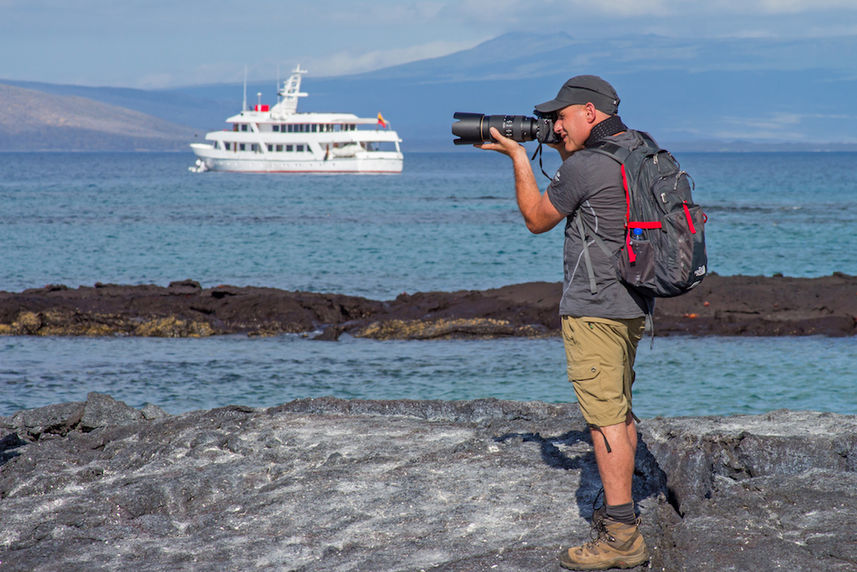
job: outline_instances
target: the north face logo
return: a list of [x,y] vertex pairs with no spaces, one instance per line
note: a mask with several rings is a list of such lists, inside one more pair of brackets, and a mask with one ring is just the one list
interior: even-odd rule
[[707,266],[703,265],[702,266],[698,268],[694,271],[694,275],[699,277],[700,276],[704,276],[706,273],[706,267]]

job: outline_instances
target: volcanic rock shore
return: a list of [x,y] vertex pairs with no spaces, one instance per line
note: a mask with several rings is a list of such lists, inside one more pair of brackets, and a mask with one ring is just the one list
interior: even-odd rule
[[[284,333],[305,333],[321,339],[333,340],[343,333],[380,339],[420,339],[453,337],[544,336],[558,334],[560,321],[557,312],[562,287],[560,283],[531,282],[482,291],[403,293],[393,300],[379,301],[347,295],[285,291],[271,288],[220,286],[206,289],[190,279],[164,287],[152,285],[129,286],[105,284],[71,289],[58,284],[16,293],[0,292],[0,335],[116,335],[186,337],[226,334],[273,335]],[[699,287],[681,297],[657,300],[655,315],[656,335],[754,335],[761,336],[806,335],[850,336],[857,334],[857,277],[839,273],[820,278],[757,277],[709,275]]]
[[[9,571],[132,570],[459,571],[557,571],[556,553],[570,543],[588,539],[588,523],[600,485],[588,433],[575,405],[496,401],[350,401],[327,398],[300,400],[263,410],[237,406],[170,416],[153,405],[138,410],[95,392],[85,402],[61,404],[19,412],[0,421],[0,569]],[[857,416],[781,410],[764,415],[643,420],[633,488],[652,555],[648,569],[675,571],[857,570]]]

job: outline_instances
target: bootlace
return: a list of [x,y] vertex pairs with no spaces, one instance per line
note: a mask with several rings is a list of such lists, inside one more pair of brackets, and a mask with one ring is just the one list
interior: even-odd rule
[[586,550],[591,550],[600,543],[614,540],[612,536],[609,533],[603,520],[596,519],[592,523],[590,529],[590,541],[584,544],[583,548]]
[[[592,508],[593,514],[596,513],[597,509],[598,509],[597,505],[599,500],[604,494],[604,490],[603,485],[599,490],[596,496],[592,502]],[[606,504],[605,500],[602,504]]]

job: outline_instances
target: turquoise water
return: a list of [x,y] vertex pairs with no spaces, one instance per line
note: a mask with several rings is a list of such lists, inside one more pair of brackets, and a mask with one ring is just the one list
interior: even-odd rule
[[[150,401],[173,413],[236,404],[260,407],[276,405],[297,398],[333,395],[345,398],[394,399],[467,399],[484,397],[555,402],[574,401],[572,389],[565,376],[564,354],[560,338],[450,341],[376,341],[345,337],[339,342],[319,342],[293,335],[262,339],[233,336],[203,339],[65,338],[0,338],[0,351],[5,358],[0,369],[0,416],[20,409],[60,402],[85,400],[88,391],[101,391],[138,407]],[[855,340],[846,338],[673,338],[657,338],[652,349],[645,340],[638,353],[635,411],[639,417],[749,413],[758,413],[781,408],[857,413],[857,373],[854,368]]]
[[[222,283],[345,293],[389,300],[404,291],[480,289],[533,280],[561,280],[561,228],[537,237],[526,232],[515,206],[510,167],[502,156],[463,151],[459,153],[408,154],[402,176],[246,175],[186,172],[193,158],[185,154],[0,154],[0,243],[4,247],[0,290],[16,291],[58,282],[73,287],[100,282],[162,284],[190,277],[209,287]],[[260,340],[232,336],[205,340],[0,338],[0,416],[22,408],[85,398],[87,391],[104,391],[137,407],[151,401],[174,413],[235,403],[262,406],[310,396],[457,399],[484,397],[571,401],[560,340],[393,342],[347,339],[337,343],[315,342],[294,335]],[[707,239],[711,269],[721,274],[820,276],[839,271],[857,275],[857,249],[847,247],[849,237],[857,236],[857,153],[678,154],[679,161],[696,179],[695,198],[708,212]],[[798,338],[657,338],[653,350],[641,346],[635,408],[641,416],[756,412],[785,408],[857,413],[856,339]]]
[[[0,290],[16,291],[55,282],[73,287],[101,282],[163,284],[190,277],[208,286],[224,283],[355,294],[385,299],[406,291],[478,289],[532,280],[561,280],[561,227],[538,237],[527,232],[516,210],[509,162],[499,155],[464,151],[444,154],[409,154],[402,176],[245,175],[221,173],[192,174],[186,170],[193,157],[181,154],[0,154],[0,243],[5,247]],[[705,206],[710,218],[707,235],[711,269],[720,274],[818,276],[840,271],[857,274],[857,249],[844,247],[835,237],[848,241],[857,231],[857,153],[801,154],[689,154],[678,158],[697,180],[695,199]]]

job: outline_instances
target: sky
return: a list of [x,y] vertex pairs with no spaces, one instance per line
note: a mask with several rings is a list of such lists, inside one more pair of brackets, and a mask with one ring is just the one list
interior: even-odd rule
[[510,31],[564,32],[574,37],[593,39],[601,34],[644,33],[684,37],[808,37],[857,34],[857,0],[615,0],[608,2],[573,0],[423,0],[415,2],[383,0],[0,0],[0,79],[95,86],[108,86],[150,89],[242,81],[245,67],[250,80],[285,76],[298,63],[318,77],[362,72],[456,52]]

